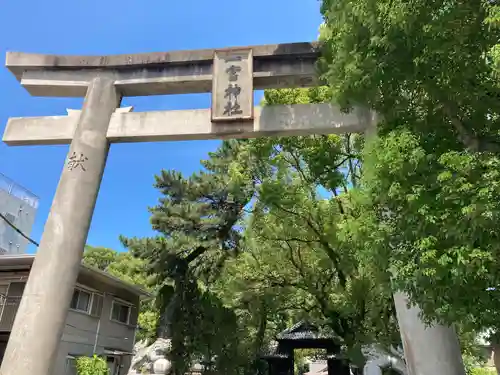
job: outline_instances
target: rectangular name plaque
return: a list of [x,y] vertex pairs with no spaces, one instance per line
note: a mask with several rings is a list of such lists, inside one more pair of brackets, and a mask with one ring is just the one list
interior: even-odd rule
[[253,120],[253,58],[252,49],[229,49],[227,50],[216,50],[214,54],[213,69],[213,77],[212,100],[211,116],[212,122],[220,122],[249,120]]

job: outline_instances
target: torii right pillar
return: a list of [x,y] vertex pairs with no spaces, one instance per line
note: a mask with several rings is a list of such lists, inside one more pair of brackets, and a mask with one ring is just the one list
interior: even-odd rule
[[[453,327],[435,323],[429,326],[424,323],[420,317],[420,310],[418,306],[409,306],[409,301],[408,297],[405,293],[396,291],[393,295],[399,328],[404,350],[405,359],[407,371],[407,375],[465,375],[465,370],[463,362],[457,334]],[[376,126],[372,122],[364,133],[368,139],[376,136]],[[369,375],[366,368],[363,375]]]
[[438,324],[434,324],[430,326],[426,326],[419,317],[420,309],[416,306],[408,307],[408,298],[406,294],[399,292],[395,292],[394,298],[400,332],[403,344],[408,375],[465,375],[465,371],[461,355],[460,345],[455,330],[451,327]]

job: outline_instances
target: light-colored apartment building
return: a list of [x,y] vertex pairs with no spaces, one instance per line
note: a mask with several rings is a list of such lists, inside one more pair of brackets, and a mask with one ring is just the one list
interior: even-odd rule
[[[54,375],[76,375],[75,359],[80,356],[91,356],[95,353],[106,357],[110,371],[110,375],[125,375],[129,369],[135,338],[140,298],[148,297],[148,293],[136,286],[124,282],[104,272],[82,264],[67,317],[66,324],[60,345]],[[2,358],[9,338],[13,323],[35,255],[2,255],[0,259],[0,358]]]

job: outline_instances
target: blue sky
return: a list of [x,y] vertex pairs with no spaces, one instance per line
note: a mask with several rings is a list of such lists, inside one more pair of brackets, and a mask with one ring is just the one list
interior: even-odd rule
[[[16,51],[55,54],[106,54],[152,52],[186,49],[219,48],[229,46],[309,41],[316,39],[321,19],[318,0],[186,0],[182,1],[154,0],[141,1],[123,0],[44,0],[5,0],[0,7],[0,52],[3,60],[6,51]],[[218,141],[193,141],[112,145],[87,243],[94,246],[105,246],[120,250],[119,235],[134,236],[147,236],[152,234],[147,207],[155,204],[159,195],[152,186],[155,174],[162,169],[176,169],[188,175],[200,169],[199,161],[218,146]],[[68,146],[7,147],[3,142],[0,146],[0,171],[40,197],[40,205],[31,237],[36,240],[40,240],[67,152]],[[81,109],[82,99],[31,97],[3,65],[0,69],[0,135],[9,117],[63,115],[66,108]],[[208,108],[210,104],[209,95],[191,95],[124,98],[122,106],[133,105],[135,111]],[[29,252],[37,250],[33,246]]]

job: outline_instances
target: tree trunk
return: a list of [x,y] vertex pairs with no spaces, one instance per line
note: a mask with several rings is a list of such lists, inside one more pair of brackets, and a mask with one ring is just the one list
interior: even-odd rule
[[164,286],[160,292],[160,307],[159,305],[160,314],[156,331],[157,338],[168,339],[172,337],[172,331],[171,326],[174,319],[173,318],[178,298],[174,289],[170,286]]
[[258,331],[256,336],[255,345],[255,356],[258,357],[262,349],[263,341],[264,343],[265,334],[267,326],[267,305],[265,300],[263,300],[260,307],[260,319]]

